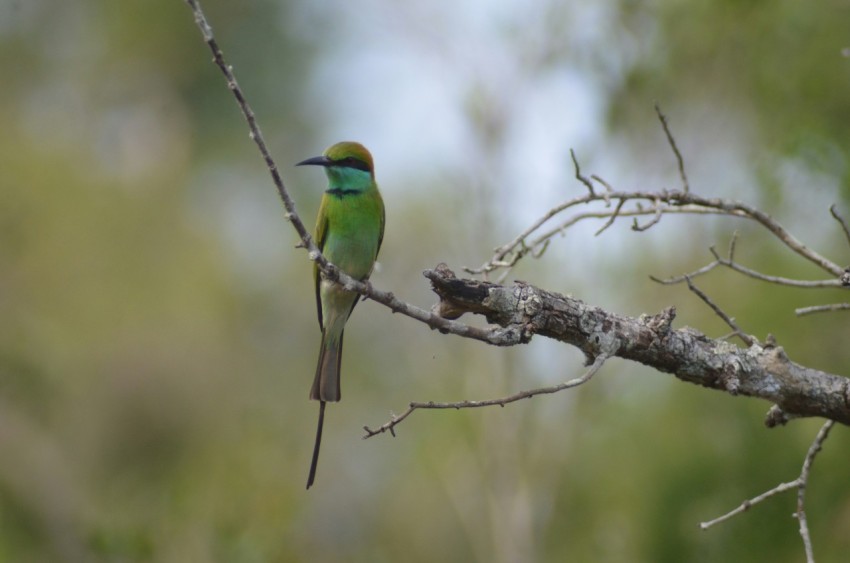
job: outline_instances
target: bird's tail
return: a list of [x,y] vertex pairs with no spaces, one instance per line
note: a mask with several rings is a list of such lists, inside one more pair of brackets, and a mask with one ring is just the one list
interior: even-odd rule
[[318,460],[322,436],[325,402],[321,400],[320,406],[317,430],[311,464],[306,487],[308,490],[312,485],[314,483]]
[[332,331],[326,331],[322,337],[318,362],[313,384],[310,393],[310,399],[329,402],[336,402],[341,399],[340,382],[340,370],[343,341],[343,335],[342,330],[337,338]]
[[321,442],[325,407],[326,403],[339,401],[341,397],[340,388],[340,369],[342,353],[343,336],[341,330],[338,338],[330,331],[323,334],[315,377],[310,393],[311,399],[320,401],[320,406],[318,423],[310,470],[307,485],[307,490],[311,487],[315,478]]

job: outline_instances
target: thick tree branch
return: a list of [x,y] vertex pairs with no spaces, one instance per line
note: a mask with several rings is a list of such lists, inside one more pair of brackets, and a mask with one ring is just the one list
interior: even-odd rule
[[761,398],[777,405],[783,416],[770,416],[768,423],[780,423],[791,417],[817,416],[850,425],[850,379],[797,364],[789,359],[780,345],[754,343],[747,348],[740,348],[720,339],[712,339],[691,328],[673,329],[671,325],[676,313],[671,307],[655,316],[627,317],[590,306],[577,299],[544,290],[522,282],[505,286],[479,280],[456,278],[451,271],[444,267],[424,272],[441,300],[438,311],[451,311],[453,318],[467,312],[484,315],[490,323],[522,336],[524,341],[537,334],[576,346],[589,358],[595,358],[603,352],[649,366],[685,381],[732,394]]

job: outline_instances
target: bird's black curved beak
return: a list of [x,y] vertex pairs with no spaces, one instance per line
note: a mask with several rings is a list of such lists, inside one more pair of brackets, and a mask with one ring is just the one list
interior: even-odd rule
[[332,161],[325,156],[318,156],[316,157],[312,157],[297,163],[296,166],[306,165],[329,166],[332,164]]

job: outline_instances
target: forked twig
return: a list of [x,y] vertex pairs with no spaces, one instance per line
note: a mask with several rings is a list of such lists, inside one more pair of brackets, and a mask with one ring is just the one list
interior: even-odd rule
[[684,283],[689,278],[694,278],[707,273],[719,266],[723,266],[749,277],[762,281],[779,285],[808,289],[816,289],[832,287],[842,287],[841,279],[809,280],[801,280],[765,274],[746,267],[735,261],[734,256],[737,238],[737,232],[735,232],[730,243],[727,258],[721,257],[714,247],[710,245],[709,249],[715,260],[703,267],[685,274],[664,279],[650,276],[652,280],[665,285]]
[[637,218],[633,218],[632,230],[640,232],[647,230],[656,224],[659,223],[662,217],[663,211],[660,200],[656,199],[653,203],[652,207],[654,214],[653,218],[644,225],[639,225]]
[[[771,276],[749,269],[730,259],[720,259],[722,264],[739,272],[763,281],[798,287],[833,287],[841,285],[840,277],[845,273],[844,268],[811,249],[794,236],[772,217],[754,207],[738,201],[704,197],[689,193],[659,191],[610,192],[606,190],[601,194],[589,194],[571,199],[551,209],[509,242],[495,249],[492,257],[478,268],[465,267],[466,271],[473,274],[485,274],[501,268],[511,267],[532,249],[554,236],[563,233],[565,229],[582,219],[591,218],[607,219],[600,232],[608,228],[607,223],[620,217],[655,216],[647,225],[639,225],[637,230],[643,230],[657,223],[659,214],[705,214],[722,215],[752,220],[765,228],[789,249],[836,278],[829,280],[797,280],[776,276]],[[617,200],[618,204],[614,210],[608,210],[578,213],[565,219],[557,226],[543,232],[543,228],[550,220],[575,207],[592,203],[605,203],[607,208],[611,200]],[[626,207],[629,202],[636,204],[633,210]],[[641,202],[649,204],[649,209],[642,206]]]
[[801,473],[799,478],[800,482],[797,495],[797,510],[795,515],[799,522],[799,531],[804,544],[804,548],[806,553],[807,563],[814,563],[814,557],[810,534],[808,529],[806,516],[804,508],[805,500],[805,493],[809,478],[810,471],[815,457],[820,451],[831,430],[836,422],[829,420],[822,426],[810,447],[805,458]]
[[819,453],[835,422],[829,419],[821,427],[806,454],[799,477],[790,482],[783,483],[751,499],[746,500],[740,505],[731,511],[712,520],[702,522],[698,525],[702,530],[706,530],[715,525],[728,520],[757,504],[780,493],[797,488],[797,503],[794,517],[798,519],[800,536],[803,540],[807,563],[815,563],[812,545],[804,508],[805,498],[805,491],[808,484],[811,467],[817,454]]
[[381,433],[388,432],[395,437],[395,427],[418,409],[455,409],[474,408],[492,406],[504,406],[511,403],[539,395],[556,393],[563,390],[581,385],[588,381],[595,375],[610,356],[605,353],[600,353],[586,372],[581,376],[556,385],[522,391],[506,397],[479,401],[469,400],[454,402],[411,402],[406,410],[399,415],[392,415],[389,421],[374,429],[367,426],[362,427],[366,433],[362,438],[367,439]]

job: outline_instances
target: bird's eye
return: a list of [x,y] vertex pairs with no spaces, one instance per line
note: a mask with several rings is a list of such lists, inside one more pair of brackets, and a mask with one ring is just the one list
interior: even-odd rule
[[338,160],[333,163],[337,166],[347,167],[365,171],[370,171],[367,163],[355,157],[351,156],[347,156]]

